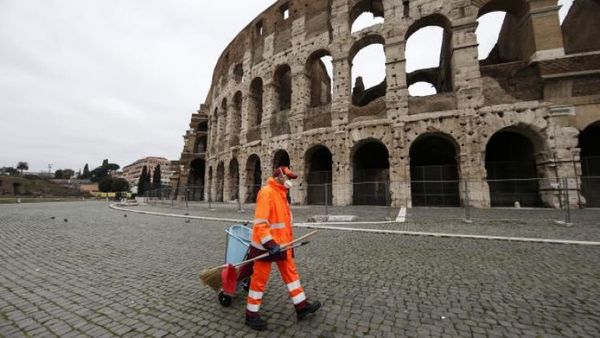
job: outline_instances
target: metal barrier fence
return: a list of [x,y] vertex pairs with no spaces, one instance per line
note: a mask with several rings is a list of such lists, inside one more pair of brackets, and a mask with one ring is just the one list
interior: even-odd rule
[[[415,180],[408,182],[373,181],[348,184],[333,184],[326,177],[321,184],[309,183],[292,189],[304,189],[304,200],[299,201],[289,200],[294,204],[306,205],[314,214],[334,215],[348,213],[348,207],[333,206],[341,201],[356,206],[376,206],[381,219],[394,220],[399,208],[410,206],[417,209],[412,213],[418,217],[442,222],[448,219],[460,219],[469,222],[473,219],[481,218],[502,220],[507,218],[511,210],[518,210],[534,219],[538,215],[568,224],[573,222],[573,208],[598,207],[600,200],[600,176],[594,177],[569,177],[518,179],[501,180],[497,179],[483,180],[471,179],[449,180]],[[169,204],[173,207],[189,208],[206,206],[212,210],[216,204],[205,190],[204,186],[190,186],[178,188],[178,195],[169,187],[148,191],[144,195],[150,204]],[[252,185],[246,188],[246,195],[239,199],[219,204],[218,209],[242,211],[253,207],[244,204],[254,203],[260,185]]]

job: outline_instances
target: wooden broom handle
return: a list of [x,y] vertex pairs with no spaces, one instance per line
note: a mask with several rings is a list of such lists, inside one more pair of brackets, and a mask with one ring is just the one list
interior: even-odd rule
[[[318,234],[318,230],[316,230],[298,238],[293,241],[283,245],[282,247],[282,251],[286,251],[291,248],[296,244],[300,243],[308,238],[314,236],[317,232]],[[269,256],[268,252],[248,260],[241,262],[232,266],[236,267],[236,268],[249,263],[265,258]]]

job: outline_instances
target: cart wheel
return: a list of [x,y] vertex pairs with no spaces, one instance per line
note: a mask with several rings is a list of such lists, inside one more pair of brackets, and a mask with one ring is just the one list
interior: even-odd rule
[[221,291],[218,296],[218,299],[220,304],[225,307],[229,307],[231,305],[232,301],[232,297],[225,294]]

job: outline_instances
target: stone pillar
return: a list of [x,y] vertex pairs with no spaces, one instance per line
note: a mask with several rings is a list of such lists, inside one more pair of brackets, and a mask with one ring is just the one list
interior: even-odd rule
[[387,83],[386,100],[387,114],[392,124],[398,123],[402,117],[408,115],[408,96],[409,96],[406,79],[405,41],[399,37],[392,41],[386,42],[385,50],[386,58],[386,77]]
[[332,148],[333,164],[332,168],[333,172],[332,188],[333,192],[333,200],[332,202],[334,206],[346,206],[352,204],[353,181],[350,154],[350,148],[346,148],[346,151],[341,152],[339,148],[335,150]]
[[[571,127],[569,119],[576,115],[574,106],[554,106],[549,109],[549,130],[547,131],[548,137],[547,141],[552,150],[551,159],[553,172],[554,176],[558,176],[560,180],[554,180],[559,183],[563,184],[562,178],[567,178],[569,202],[569,205],[574,208],[585,206],[585,199],[581,193],[581,182],[580,178],[581,174],[580,151],[578,147],[579,139],[579,131],[576,127]],[[559,186],[560,190],[554,192],[551,206],[558,207],[562,204],[558,201],[562,194],[567,194],[564,190],[565,186]],[[566,196],[562,195],[563,202]]]
[[403,132],[404,124],[400,123],[392,128],[392,146],[389,151],[390,155],[390,190],[392,206],[399,207],[405,207],[409,206],[411,197],[410,188],[410,170],[406,171],[409,159],[408,153],[406,149],[403,145],[404,131]]
[[261,137],[263,140],[267,140],[271,138],[271,130],[270,126],[273,113],[277,111],[278,101],[276,89],[273,84],[273,78],[269,78],[267,79],[263,79],[263,110],[261,128]]
[[232,185],[230,181],[230,171],[229,173],[230,168],[229,163],[232,160],[227,160],[222,164],[224,165],[223,186],[223,202],[227,202],[231,201],[231,197],[232,195],[230,190]]
[[484,101],[478,56],[478,46],[477,37],[475,33],[477,26],[477,22],[470,22],[457,26],[452,27],[452,52],[451,66],[452,82],[456,95],[458,109],[471,109],[483,105]]
[[239,169],[238,167],[239,178],[239,195],[240,201],[241,203],[245,203],[248,192],[247,179],[247,174],[246,161],[242,162],[240,157],[238,160]]
[[299,65],[292,68],[292,101],[291,110],[289,115],[290,133],[292,135],[300,133],[304,130],[304,114],[308,105],[306,100],[309,96],[307,78],[305,72],[305,68]]
[[351,65],[347,57],[337,58],[334,57],[333,61],[334,85],[335,86],[332,97],[332,109],[331,113],[332,123],[331,122],[333,128],[345,125],[348,123],[348,109],[351,103],[352,78],[351,77]]
[[559,19],[559,14],[560,6],[557,5],[557,0],[524,0],[528,3],[529,15],[529,24],[531,31],[532,44],[526,55],[530,55],[529,59],[533,61],[545,60],[563,56],[565,55],[562,32]]

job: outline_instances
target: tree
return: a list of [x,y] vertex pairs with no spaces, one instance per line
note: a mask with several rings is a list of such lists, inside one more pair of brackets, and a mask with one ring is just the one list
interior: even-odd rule
[[60,169],[55,171],[54,176],[55,179],[71,179],[75,174],[75,172],[73,170],[69,169]]
[[63,171],[62,169],[59,169],[54,172],[54,179],[62,179],[64,178]]
[[129,183],[124,179],[120,178],[106,177],[99,182],[99,188],[101,192],[121,192],[128,191],[129,189]]
[[3,175],[18,176],[19,173],[18,170],[12,167],[4,167],[0,169],[0,173]]
[[29,170],[29,167],[27,162],[18,162],[17,169],[20,170],[21,177],[23,175],[23,171],[25,170]]
[[106,160],[103,160],[102,166],[98,167],[91,171],[91,180],[94,182],[99,182],[105,178],[109,176],[115,171],[119,169],[121,167],[117,164],[111,163],[109,163],[108,159],[104,159]]
[[161,170],[160,165],[157,165],[154,170],[152,186],[153,189],[160,189],[162,185],[161,180]]
[[138,181],[138,195],[142,196],[145,192],[145,186],[146,178],[148,175],[146,166],[144,166],[141,174]]
[[83,170],[83,174],[78,178],[83,179],[89,179],[91,177],[91,173],[90,173],[88,164],[86,163]]

